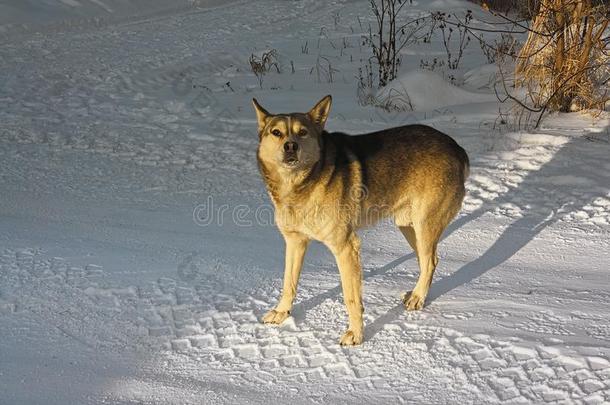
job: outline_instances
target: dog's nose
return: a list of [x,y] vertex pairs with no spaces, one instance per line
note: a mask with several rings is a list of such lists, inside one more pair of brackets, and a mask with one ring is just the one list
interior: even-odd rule
[[294,142],[286,142],[284,145],[284,151],[287,152],[292,153],[297,152],[298,148],[298,143]]

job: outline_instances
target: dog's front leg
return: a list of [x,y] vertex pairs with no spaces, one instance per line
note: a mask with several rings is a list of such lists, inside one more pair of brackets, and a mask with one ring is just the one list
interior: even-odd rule
[[363,339],[363,315],[362,292],[362,274],[360,260],[360,241],[355,233],[351,233],[345,240],[340,243],[330,247],[336,259],[340,274],[344,299],[349,318],[349,327],[340,340],[340,345],[358,345],[362,343]]
[[263,318],[263,323],[281,324],[290,314],[295,296],[304,257],[308,243],[308,239],[297,233],[286,233],[284,236],[286,245],[285,262],[285,269],[282,296],[276,308],[268,312]]

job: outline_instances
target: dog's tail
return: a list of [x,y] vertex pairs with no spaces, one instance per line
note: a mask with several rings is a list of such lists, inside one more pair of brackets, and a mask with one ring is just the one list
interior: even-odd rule
[[465,150],[461,147],[459,147],[459,152],[458,152],[460,160],[463,166],[463,172],[464,180],[465,182],[470,173],[470,163],[468,155]]

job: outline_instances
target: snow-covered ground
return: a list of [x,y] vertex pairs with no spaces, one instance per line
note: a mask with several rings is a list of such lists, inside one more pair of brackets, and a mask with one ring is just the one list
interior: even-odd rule
[[[370,20],[367,1],[256,1],[221,5],[203,2],[180,8],[153,2],[161,11],[145,17],[126,6],[138,1],[42,1],[62,18],[52,18],[36,2],[3,2],[0,57],[0,404],[126,403],[326,403],[608,403],[610,399],[610,162],[609,119],[575,114],[550,116],[536,133],[515,132],[498,123],[498,104],[488,84],[492,70],[476,44],[471,43],[457,72],[419,72],[420,59],[444,58],[439,39],[407,48],[398,86],[409,94],[416,112],[393,112],[357,105],[356,75],[369,53],[359,37]],[[441,260],[424,311],[406,313],[399,296],[414,286],[418,273],[415,259],[403,238],[389,222],[362,232],[366,341],[361,347],[341,348],[337,341],[347,322],[335,264],[325,248],[315,243],[308,253],[293,317],[278,329],[259,323],[260,317],[278,301],[283,270],[283,241],[269,221],[270,205],[255,165],[255,119],[250,102],[253,95],[271,111],[303,111],[328,92],[335,98],[328,129],[355,133],[418,121],[450,133],[470,154],[472,167],[464,209],[446,233],[440,249]],[[261,87],[247,64],[249,55],[276,48],[282,72],[266,74]],[[407,7],[410,17],[436,8],[460,12],[475,5],[454,0],[438,0]],[[454,74],[458,88],[442,77]],[[333,70],[332,84],[327,74],[329,61]],[[84,15],[67,8],[88,8]],[[492,18],[475,9],[475,17]]]
[[19,33],[32,32],[47,33],[71,29],[105,25],[110,22],[114,23],[139,20],[156,16],[161,17],[169,13],[202,7],[207,8],[229,3],[232,1],[212,0],[72,0],[3,0],[0,4],[0,36],[11,36]]

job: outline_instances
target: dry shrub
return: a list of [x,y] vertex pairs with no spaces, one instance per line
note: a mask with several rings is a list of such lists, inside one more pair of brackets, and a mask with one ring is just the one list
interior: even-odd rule
[[260,87],[262,88],[263,79],[264,75],[270,71],[272,67],[280,74],[280,69],[278,59],[277,52],[274,48],[270,50],[262,53],[260,57],[254,54],[251,54],[249,61],[252,71],[256,76],[259,82]]
[[404,6],[412,3],[412,0],[369,0],[371,9],[376,21],[376,27],[369,26],[369,33],[363,37],[364,44],[370,46],[378,69],[378,86],[383,87],[396,78],[398,73],[398,69],[401,63],[400,53],[403,48],[424,38],[423,32],[426,27],[423,23],[427,18],[418,18],[411,20],[404,24],[400,24],[400,13]]
[[509,33],[502,33],[500,37],[496,38],[492,44],[487,43],[483,37],[483,35],[477,38],[481,49],[486,58],[488,63],[495,63],[498,61],[503,61],[506,57],[510,57],[514,61],[517,57],[517,53],[520,43]]
[[319,55],[316,61],[316,65],[310,69],[310,76],[315,71],[318,83],[326,82],[327,83],[333,83],[334,79],[334,74],[340,71],[334,68],[333,69],[330,59],[324,56]]
[[603,5],[595,6],[591,0],[541,0],[540,10],[533,22],[526,42],[520,51],[515,71],[515,85],[527,89],[528,99],[525,103],[535,110],[563,112],[586,109],[603,109],[609,99],[607,83],[610,76],[610,56],[607,39],[603,36],[608,26],[608,7]]
[[400,89],[392,88],[390,89],[382,95],[376,97],[375,104],[376,107],[381,108],[387,112],[397,112],[414,111],[414,107],[412,103],[411,99],[408,93],[404,87]]

